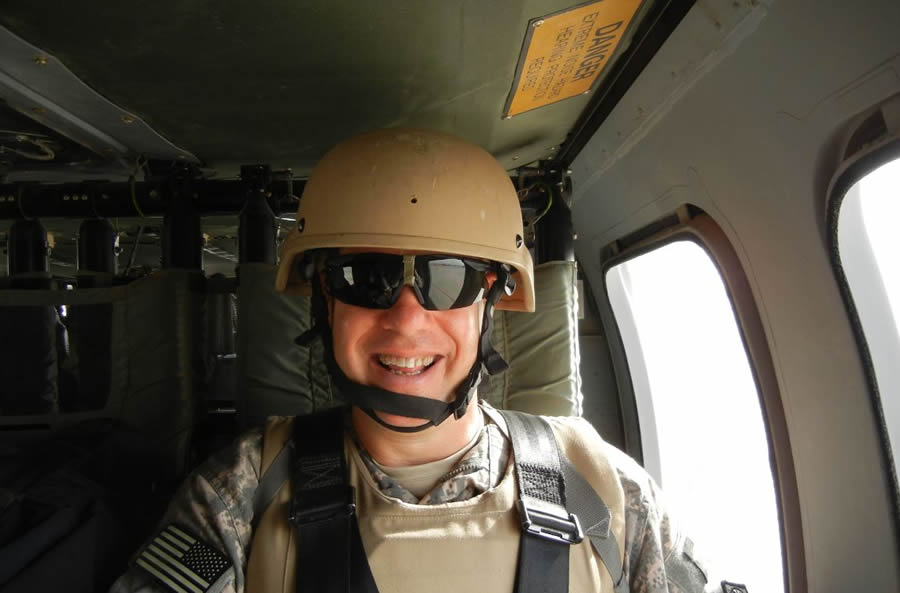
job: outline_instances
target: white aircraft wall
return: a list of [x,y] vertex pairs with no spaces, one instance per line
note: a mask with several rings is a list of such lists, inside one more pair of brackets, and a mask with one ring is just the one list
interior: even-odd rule
[[884,461],[881,438],[852,329],[832,268],[826,240],[827,187],[835,172],[847,121],[900,91],[900,3],[895,0],[849,1],[699,1],[573,164],[574,198],[573,214],[578,234],[577,254],[602,299],[603,287],[599,255],[602,247],[687,202],[699,206],[717,221],[736,248],[755,296],[772,353],[792,445],[801,507],[808,592],[900,591],[900,552],[893,515],[896,503]]

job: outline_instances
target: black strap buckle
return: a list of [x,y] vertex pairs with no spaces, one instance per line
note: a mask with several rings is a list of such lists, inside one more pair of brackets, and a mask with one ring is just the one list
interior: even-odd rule
[[556,513],[530,506],[520,499],[518,505],[523,531],[532,535],[560,543],[571,545],[580,543],[584,538],[584,534],[577,516],[571,513],[565,514],[565,512]]
[[323,489],[312,496],[305,496],[301,501],[296,498],[292,501],[288,520],[296,527],[330,520],[353,517],[356,512],[356,506],[354,500],[354,492],[352,487],[347,487],[344,493],[336,492],[332,489]]

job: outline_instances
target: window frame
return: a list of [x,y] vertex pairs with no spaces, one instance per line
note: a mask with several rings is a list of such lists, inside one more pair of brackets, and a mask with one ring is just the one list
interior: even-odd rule
[[[893,518],[895,533],[900,533],[900,482],[897,463],[900,459],[894,459],[872,355],[840,255],[838,237],[838,227],[841,208],[848,192],[854,185],[876,169],[900,158],[900,133],[887,133],[879,139],[864,146],[855,153],[845,155],[832,179],[826,194],[827,202],[825,217],[826,237],[831,265],[852,330],[863,369],[873,413],[876,419],[884,472],[887,476],[893,496]],[[855,132],[864,125],[867,117],[851,128],[851,132]],[[871,115],[881,110],[880,106],[867,114]]]
[[[690,240],[705,251],[722,278],[748,360],[752,377],[756,386],[766,434],[774,485],[782,552],[785,592],[805,593],[807,589],[805,552],[798,490],[792,451],[780,390],[767,336],[752,290],[737,253],[724,232],[708,214],[702,212],[692,217],[691,212],[699,212],[693,206],[679,208],[677,223],[620,251],[613,250],[612,255],[601,260],[601,279],[604,297],[598,300],[601,318],[608,337],[622,411],[627,452],[643,464],[644,453],[640,443],[640,431],[634,385],[619,327],[610,302],[606,275],[612,267],[677,241]],[[634,455],[635,450],[640,451],[640,458]]]

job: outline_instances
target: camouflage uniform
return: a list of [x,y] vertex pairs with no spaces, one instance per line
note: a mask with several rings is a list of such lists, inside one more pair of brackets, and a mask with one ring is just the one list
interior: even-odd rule
[[[224,593],[243,593],[248,547],[251,540],[252,500],[258,483],[262,448],[262,432],[255,429],[240,437],[231,448],[210,459],[185,482],[164,517],[162,524],[175,523],[188,528],[227,555],[235,568],[219,590]],[[692,542],[679,532],[663,508],[658,488],[648,474],[628,456],[620,452],[610,462],[616,468],[624,490],[626,515],[625,559],[624,568],[632,593],[698,593],[704,590],[706,575],[701,565],[694,559]],[[465,500],[500,484],[511,454],[511,445],[498,427],[488,420],[475,446],[421,500],[379,469],[366,452],[361,449],[361,455],[383,494],[408,503],[433,504]],[[114,584],[112,593],[156,593],[166,591],[141,569],[133,567]]]

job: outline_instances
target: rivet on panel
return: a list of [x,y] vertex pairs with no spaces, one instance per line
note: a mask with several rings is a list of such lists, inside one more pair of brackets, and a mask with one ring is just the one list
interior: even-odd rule
[[37,55],[33,57],[33,62],[37,65],[43,66],[48,64],[49,60],[47,56],[43,55]]
[[129,125],[134,123],[136,119],[132,116],[128,114],[123,114],[121,117],[121,121],[126,124]]
[[544,20],[537,20],[539,21],[535,21],[532,26],[536,28],[541,26],[544,24]]

